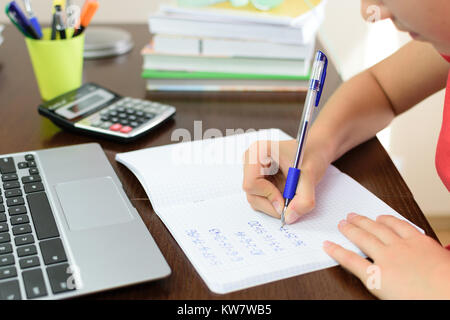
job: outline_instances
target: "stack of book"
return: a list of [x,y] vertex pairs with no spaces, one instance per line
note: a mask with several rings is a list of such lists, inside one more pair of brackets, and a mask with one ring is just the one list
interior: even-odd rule
[[142,75],[147,81],[147,89],[153,91],[292,91],[303,90],[307,88],[311,63],[314,55],[316,34],[324,16],[324,0],[285,0],[281,5],[268,12],[259,11],[250,4],[243,7],[233,7],[228,1],[205,7],[161,6],[158,13],[150,16],[149,24],[152,40],[142,51],[144,62]]

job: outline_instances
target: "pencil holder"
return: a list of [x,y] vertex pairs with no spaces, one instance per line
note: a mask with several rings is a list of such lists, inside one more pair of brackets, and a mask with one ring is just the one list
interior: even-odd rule
[[26,38],[26,43],[42,99],[46,101],[50,100],[64,93],[75,89],[81,86],[82,82],[83,61],[84,39],[84,33],[72,39],[71,36],[74,30],[67,30],[67,39],[51,40],[51,29],[47,28],[43,30],[43,38],[40,40]]

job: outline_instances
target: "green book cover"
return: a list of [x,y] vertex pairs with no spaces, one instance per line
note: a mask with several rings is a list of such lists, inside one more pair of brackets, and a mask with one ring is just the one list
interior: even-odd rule
[[247,80],[285,80],[302,81],[306,81],[310,79],[310,74],[303,76],[277,75],[253,74],[220,73],[214,72],[196,72],[174,71],[165,71],[148,69],[144,69],[142,73],[142,78],[149,79],[224,79]]

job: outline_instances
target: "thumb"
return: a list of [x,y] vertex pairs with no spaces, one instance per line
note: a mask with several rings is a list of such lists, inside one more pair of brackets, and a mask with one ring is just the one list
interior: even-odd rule
[[299,183],[297,187],[295,196],[291,201],[287,209],[285,218],[287,224],[291,224],[296,222],[300,217],[309,212],[315,207],[315,180],[310,173],[302,170]]

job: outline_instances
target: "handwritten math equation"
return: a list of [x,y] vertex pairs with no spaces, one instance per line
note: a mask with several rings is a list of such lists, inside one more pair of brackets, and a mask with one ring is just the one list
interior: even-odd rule
[[284,252],[293,248],[298,248],[306,246],[305,242],[287,226],[281,227],[274,232],[269,230],[258,221],[254,220],[248,222],[246,230],[234,232],[226,232],[218,227],[210,228],[207,232],[202,234],[198,229],[190,229],[186,230],[186,234],[194,246],[209,265],[217,266],[232,263],[244,262],[247,257],[267,256]]

